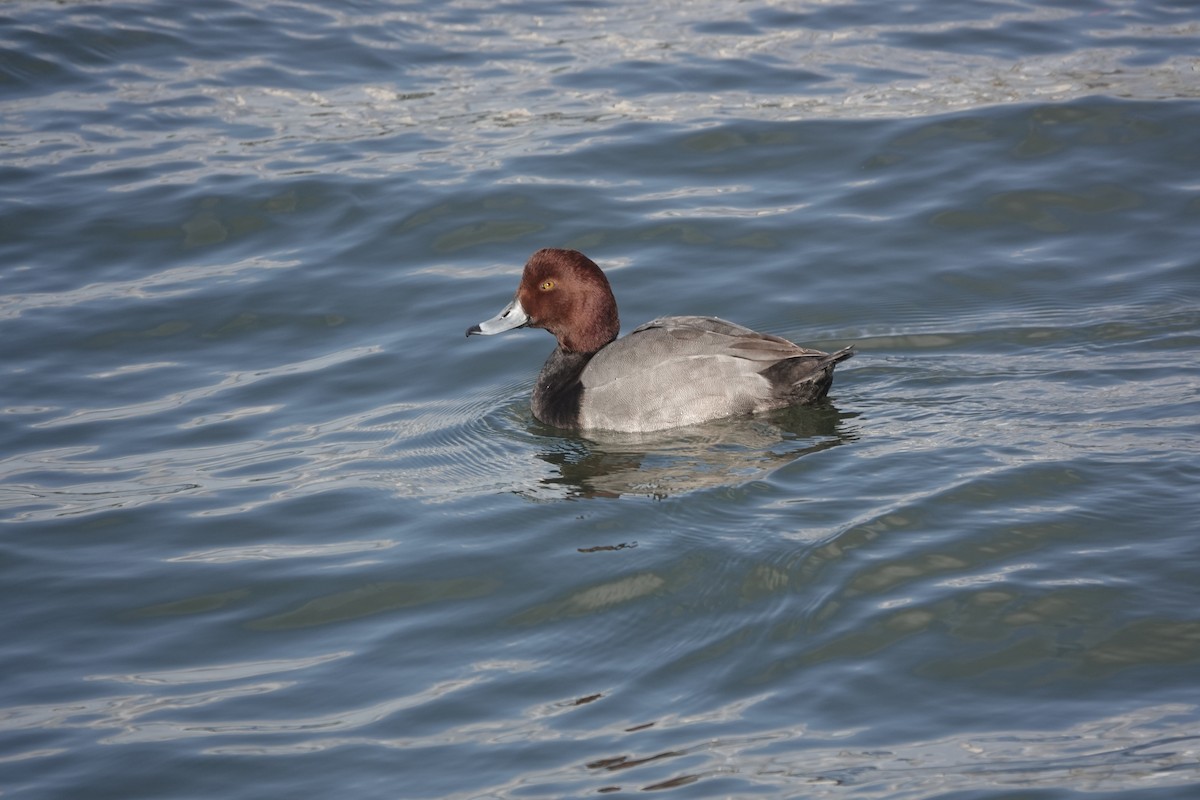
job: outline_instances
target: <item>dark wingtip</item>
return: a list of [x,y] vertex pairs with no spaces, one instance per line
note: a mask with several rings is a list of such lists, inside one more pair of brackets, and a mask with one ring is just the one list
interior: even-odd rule
[[466,330],[466,336],[468,337],[474,334],[481,334],[481,327],[477,324],[473,325]]

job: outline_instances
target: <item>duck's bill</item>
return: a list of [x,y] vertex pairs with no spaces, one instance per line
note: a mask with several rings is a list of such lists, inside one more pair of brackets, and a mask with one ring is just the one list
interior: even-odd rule
[[521,305],[518,299],[514,298],[497,316],[475,325],[467,329],[466,335],[491,335],[526,326],[530,321],[528,315]]

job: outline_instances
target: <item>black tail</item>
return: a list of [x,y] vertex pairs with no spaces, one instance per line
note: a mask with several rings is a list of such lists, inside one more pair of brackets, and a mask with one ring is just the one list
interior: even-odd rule
[[852,344],[829,355],[818,363],[822,365],[835,365],[856,355],[856,350]]
[[760,373],[771,381],[774,395],[787,405],[815,403],[824,398],[831,387],[834,369],[837,364],[856,355],[852,345],[830,354],[796,356],[777,363]]

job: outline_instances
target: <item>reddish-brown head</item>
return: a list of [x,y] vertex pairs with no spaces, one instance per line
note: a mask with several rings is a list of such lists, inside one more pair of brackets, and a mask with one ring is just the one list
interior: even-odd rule
[[529,326],[546,329],[554,335],[565,351],[595,353],[618,336],[619,320],[616,302],[607,278],[594,262],[579,251],[547,248],[535,252],[526,263],[517,296],[521,306],[529,317]]

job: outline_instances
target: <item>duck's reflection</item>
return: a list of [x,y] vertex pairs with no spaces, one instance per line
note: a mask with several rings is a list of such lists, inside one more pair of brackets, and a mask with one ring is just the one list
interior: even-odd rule
[[727,419],[698,426],[651,433],[630,434],[589,431],[586,436],[563,437],[562,432],[549,427],[535,431],[546,436],[547,448],[536,455],[556,468],[558,474],[541,480],[540,489],[552,488],[576,498],[613,497],[631,494],[659,499],[707,488],[735,485],[762,478],[798,458],[855,440],[858,436],[852,421],[856,413],[838,411],[831,403],[813,407],[793,407],[762,416]]

